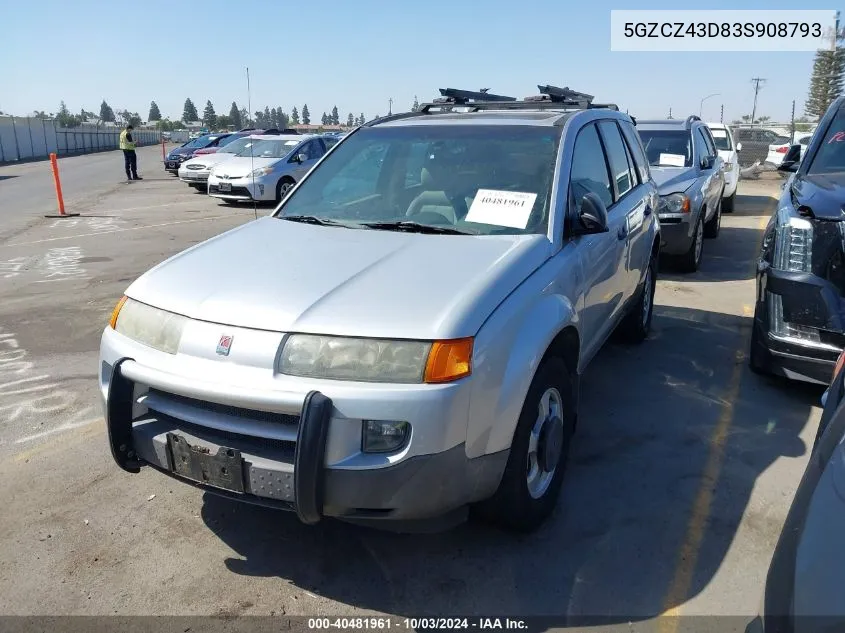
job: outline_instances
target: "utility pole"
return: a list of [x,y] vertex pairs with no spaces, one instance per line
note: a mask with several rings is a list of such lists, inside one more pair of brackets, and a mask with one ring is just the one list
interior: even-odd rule
[[790,142],[793,143],[795,142],[795,100],[792,101],[791,122],[790,129],[791,133],[790,138]]
[[720,123],[723,123],[724,121],[724,106],[722,103],[720,113]]
[[760,84],[766,82],[766,78],[762,78],[756,77],[751,79],[751,82],[755,84],[754,95],[754,99],[753,106],[750,123],[753,125],[755,120],[756,114],[757,103],[758,95],[760,88]]
[[391,98],[389,98],[389,109],[388,116],[392,115],[392,107],[393,99]]
[[672,119],[672,109],[670,106],[669,110],[668,119]]

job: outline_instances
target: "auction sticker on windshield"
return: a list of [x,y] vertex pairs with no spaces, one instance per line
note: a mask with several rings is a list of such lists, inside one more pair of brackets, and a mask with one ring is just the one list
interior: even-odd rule
[[681,155],[673,154],[661,153],[659,156],[659,166],[670,166],[683,167],[685,164],[685,156]]
[[466,221],[522,229],[526,228],[530,215],[537,197],[536,193],[519,192],[479,189],[465,218]]

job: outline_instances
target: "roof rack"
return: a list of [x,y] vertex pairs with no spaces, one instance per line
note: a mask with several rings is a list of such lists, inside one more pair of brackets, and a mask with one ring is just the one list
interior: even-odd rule
[[685,128],[688,129],[690,128],[693,122],[702,120],[699,116],[695,115],[691,115],[686,118],[685,123]]
[[516,101],[516,98],[502,95],[490,94],[486,88],[479,91],[470,91],[451,88],[439,89],[442,98],[434,99],[434,103],[451,103],[459,105],[465,105],[471,101],[476,102],[489,102]]

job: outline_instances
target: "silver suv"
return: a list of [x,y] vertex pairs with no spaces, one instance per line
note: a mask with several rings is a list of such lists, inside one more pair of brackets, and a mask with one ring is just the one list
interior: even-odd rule
[[295,510],[302,522],[314,523],[324,516],[404,530],[444,528],[464,518],[470,505],[499,523],[521,531],[537,527],[555,508],[577,419],[579,380],[586,366],[618,325],[629,341],[643,341],[650,329],[659,248],[658,195],[631,118],[580,93],[545,85],[540,96],[524,100],[446,89],[444,99],[363,125],[339,141],[289,193],[272,214],[193,247],[148,271],[127,289],[102,337],[99,377],[113,457],[130,473],[147,464],[195,486],[242,500]]

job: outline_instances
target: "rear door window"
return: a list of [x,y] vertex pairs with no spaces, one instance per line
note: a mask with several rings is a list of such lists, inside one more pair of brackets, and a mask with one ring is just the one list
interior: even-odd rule
[[649,178],[648,164],[640,137],[637,133],[632,124],[625,121],[620,122],[620,127],[627,142],[628,147],[640,176],[640,182],[646,182]]
[[604,142],[615,188],[615,196],[613,200],[617,201],[626,195],[634,186],[634,178],[626,152],[625,145],[615,121],[601,121],[598,125]]

